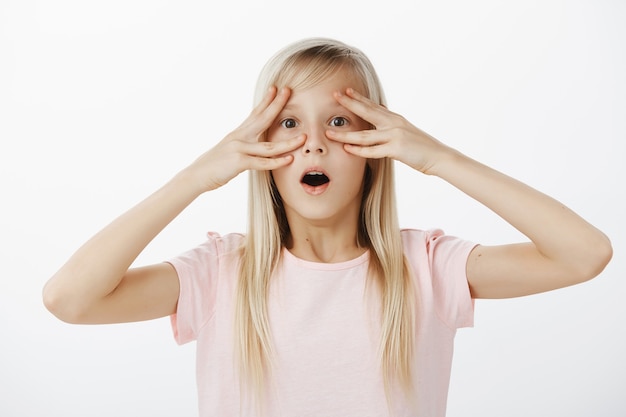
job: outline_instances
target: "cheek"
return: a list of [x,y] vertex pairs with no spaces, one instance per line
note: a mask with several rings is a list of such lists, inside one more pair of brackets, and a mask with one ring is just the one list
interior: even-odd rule
[[278,190],[281,195],[284,193],[288,178],[294,174],[290,173],[289,166],[286,166],[278,169],[272,170],[272,176],[275,184]]
[[276,130],[271,128],[266,131],[264,136],[264,140],[268,142],[272,142],[276,141]]
[[296,136],[296,133],[292,133],[288,130],[275,128],[271,128],[266,131],[265,140],[269,142],[277,142],[286,140]]
[[342,165],[343,167],[343,175],[348,179],[349,183],[355,186],[360,186],[363,180],[365,172],[367,161],[366,159],[352,155],[348,155],[344,160]]
[[357,127],[358,126],[356,130],[360,131],[365,130],[371,130],[375,129],[374,125],[364,120],[359,118],[359,122],[357,123]]
[[337,154],[341,155],[342,163],[357,170],[360,166],[363,170],[367,162],[367,159],[350,153],[345,150],[343,143],[330,141],[331,145],[329,145],[334,147],[333,151]]

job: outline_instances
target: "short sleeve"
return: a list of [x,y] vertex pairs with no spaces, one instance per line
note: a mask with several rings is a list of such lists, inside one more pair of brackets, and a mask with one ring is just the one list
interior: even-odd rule
[[445,234],[440,230],[433,230],[427,233],[427,250],[431,275],[435,307],[441,319],[452,328],[472,327],[474,319],[474,303],[471,297],[466,269],[468,257],[476,244],[469,241]]
[[206,241],[198,246],[167,261],[175,268],[180,284],[180,290],[176,313],[171,316],[171,323],[176,343],[183,344],[195,340],[199,330],[211,317],[214,311],[219,271],[219,256],[218,243],[219,235],[209,233]]

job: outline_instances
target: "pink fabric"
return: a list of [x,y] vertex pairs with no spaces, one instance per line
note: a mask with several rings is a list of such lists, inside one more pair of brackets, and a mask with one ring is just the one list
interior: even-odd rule
[[[272,380],[267,385],[267,416],[289,416],[399,416],[443,417],[445,413],[456,328],[473,325],[473,305],[465,273],[466,261],[474,243],[445,235],[440,231],[402,230],[404,248],[414,273],[418,310],[416,323],[415,388],[413,407],[396,394],[388,407],[377,357],[379,330],[379,296],[366,283],[369,252],[348,262],[325,264],[303,261],[285,249],[277,273],[273,278],[269,299],[269,317],[275,352]],[[238,252],[243,236],[236,234],[221,236],[209,234],[207,242],[170,261],[177,271],[180,281],[180,294],[177,313],[171,317],[175,339],[181,344],[197,340],[197,378],[200,416],[256,416],[241,400],[233,346],[233,314],[238,265]]]

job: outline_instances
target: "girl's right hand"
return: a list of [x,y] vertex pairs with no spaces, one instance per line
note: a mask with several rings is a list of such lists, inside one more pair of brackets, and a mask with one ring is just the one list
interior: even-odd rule
[[201,156],[161,188],[117,218],[86,242],[59,270],[48,282],[44,290],[44,302],[47,308],[62,320],[73,323],[112,323],[145,320],[175,314],[180,289],[176,272],[170,264],[160,263],[140,268],[129,269],[136,258],[155,237],[183,210],[201,193],[217,188],[245,170],[270,170],[289,164],[294,156],[286,155],[304,144],[304,137],[298,137],[281,142],[262,142],[263,135],[277,117],[287,102],[290,95],[289,89],[282,89],[279,93],[273,86],[261,102],[241,125],[210,150]]
[[290,91],[286,86],[279,91],[275,87],[271,87],[265,97],[253,110],[246,120],[236,129],[229,134],[214,147],[202,155],[185,170],[199,188],[200,193],[212,190],[220,187],[242,172],[248,170],[272,170],[290,164],[294,156],[286,154],[302,146],[305,140],[304,135],[299,135],[286,141],[274,142],[262,141],[263,134],[277,117],[289,99]]

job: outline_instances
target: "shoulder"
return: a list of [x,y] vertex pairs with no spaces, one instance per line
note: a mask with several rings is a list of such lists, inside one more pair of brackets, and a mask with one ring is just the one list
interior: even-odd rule
[[446,234],[440,229],[433,229],[425,231],[410,229],[401,229],[405,255],[414,275],[413,279],[416,284],[422,305],[431,305],[438,317],[452,329],[473,325],[473,307],[467,279],[466,267],[469,256],[476,244],[470,241]]
[[400,230],[405,252],[411,252],[415,249],[429,250],[431,243],[434,243],[439,238],[445,236],[443,230],[439,229],[433,229],[423,230],[411,228],[404,228]]
[[184,269],[189,270],[193,269],[200,270],[206,270],[209,264],[214,264],[215,267],[221,261],[219,260],[230,256],[233,260],[238,259],[245,241],[245,235],[237,233],[232,233],[224,235],[213,232],[208,232],[205,240],[194,247],[187,250],[168,260],[175,268],[179,273]]
[[205,243],[209,246],[211,246],[215,249],[217,254],[229,254],[234,252],[238,252],[243,246],[245,244],[246,236],[240,233],[229,233],[224,235],[214,232],[207,232],[207,239]]
[[467,257],[469,253],[476,245],[475,243],[452,235],[448,235],[441,229],[418,230],[420,229],[403,228],[401,233],[405,255],[411,258],[418,258],[427,257],[431,262],[437,258],[441,259],[451,257]]
[[195,247],[185,253],[196,253],[196,255],[202,254],[206,256],[214,256],[218,257],[224,255],[238,253],[245,243],[245,235],[238,233],[231,233],[223,235],[216,232],[208,232],[206,235],[206,239]]

